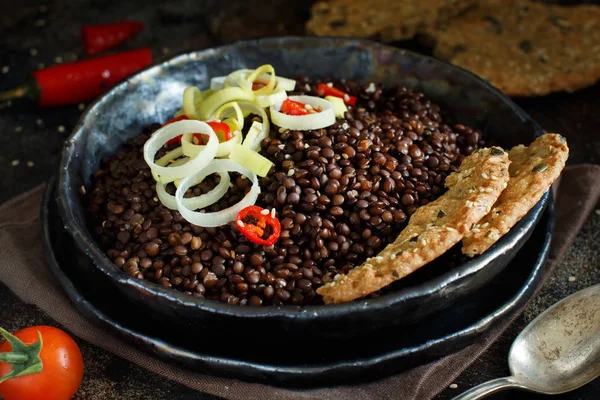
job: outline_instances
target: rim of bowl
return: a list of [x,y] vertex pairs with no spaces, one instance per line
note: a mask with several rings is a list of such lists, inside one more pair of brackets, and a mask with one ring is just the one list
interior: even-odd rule
[[[180,52],[171,57],[158,61],[120,82],[91,103],[80,117],[71,134],[66,141],[62,151],[58,179],[58,205],[65,229],[72,235],[79,248],[89,256],[96,267],[119,284],[123,284],[185,306],[198,308],[211,313],[248,318],[325,318],[358,311],[372,311],[385,308],[396,303],[430,295],[465,277],[479,271],[492,260],[501,256],[512,247],[512,243],[518,241],[526,232],[515,231],[514,227],[486,252],[475,258],[434,278],[410,287],[387,293],[375,298],[336,304],[295,306],[291,305],[256,307],[244,307],[203,298],[196,298],[170,288],[165,288],[155,283],[129,276],[115,266],[97,244],[86,227],[82,227],[75,223],[72,209],[64,202],[69,198],[64,179],[71,158],[76,158],[73,149],[76,139],[83,134],[86,120],[96,112],[100,111],[106,99],[126,89],[132,81],[138,81],[160,69],[164,65],[177,63],[193,54],[201,57],[217,50],[234,49],[239,46],[257,47],[262,44],[285,48],[285,44],[310,41],[314,42],[316,47],[346,48],[354,45],[406,54],[440,64],[458,74],[475,81],[484,88],[494,94],[522,119],[531,125],[537,137],[544,132],[541,127],[522,109],[501,91],[471,72],[434,57],[380,43],[370,40],[339,37],[308,36],[282,36],[236,41],[232,43],[194,51]],[[543,207],[533,207],[538,210],[535,217],[539,216],[548,200],[547,192],[539,202]]]

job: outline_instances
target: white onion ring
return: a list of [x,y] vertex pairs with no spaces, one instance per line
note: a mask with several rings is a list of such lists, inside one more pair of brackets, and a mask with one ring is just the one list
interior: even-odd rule
[[[249,69],[240,69],[229,74],[225,79],[222,87],[233,86],[238,85],[238,80],[240,75],[245,79],[255,70]],[[296,85],[296,81],[292,79],[279,76],[275,76],[276,84],[274,90],[281,89],[286,91],[290,91],[294,90]],[[265,73],[260,75],[257,79],[257,81],[262,82],[267,82],[270,78],[270,74]],[[224,77],[218,77],[212,79],[219,79]],[[212,80],[211,83],[212,86]]]
[[[193,224],[204,227],[215,227],[227,224],[235,220],[238,212],[247,206],[255,204],[257,198],[260,192],[260,188],[257,175],[236,163],[231,160],[225,159],[218,159],[212,161],[207,167],[191,176],[184,178],[180,183],[175,195],[178,210],[184,219]],[[230,207],[217,212],[204,213],[193,211],[183,204],[183,197],[186,191],[203,176],[207,176],[212,173],[224,172],[231,171],[242,174],[252,181],[252,186],[250,190],[241,201]]]
[[[160,178],[161,182],[167,183],[179,178],[185,177],[203,169],[213,160],[217,153],[219,140],[211,127],[204,122],[195,120],[181,120],[166,125],[154,132],[145,144],[143,150],[144,160],[150,168],[154,176]],[[156,154],[166,142],[176,137],[190,132],[195,133],[200,133],[208,135],[209,139],[207,144],[201,153],[203,155],[191,158],[188,162],[183,165],[175,167],[170,167],[160,166],[155,163],[154,158]]]
[[288,115],[280,111],[283,101],[270,107],[270,113],[272,122],[279,127],[292,130],[311,130],[324,128],[333,125],[336,121],[333,105],[328,101],[319,97],[302,95],[304,96],[289,96],[289,99],[310,105],[314,108],[319,108],[322,110],[318,113],[303,115]]
[[[182,203],[185,206],[190,209],[201,209],[209,206],[220,200],[228,191],[230,182],[230,177],[228,172],[217,172],[221,179],[218,185],[210,191],[204,194],[190,198],[183,198]],[[175,196],[170,195],[166,190],[166,184],[156,182],[156,191],[159,199],[164,206],[172,210],[177,210],[177,202]],[[205,179],[207,175],[200,176],[200,180],[192,185],[193,186],[199,184]]]

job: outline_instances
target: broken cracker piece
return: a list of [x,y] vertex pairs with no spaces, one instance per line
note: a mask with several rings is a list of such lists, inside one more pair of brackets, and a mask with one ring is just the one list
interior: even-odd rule
[[463,239],[462,252],[471,257],[483,253],[505,234],[532,208],[537,204],[553,183],[559,177],[568,157],[569,151],[565,138],[557,134],[546,134],[538,138],[528,147],[521,145],[517,146],[510,150],[509,155],[511,162],[509,170],[511,176],[506,189],[501,195],[490,212],[476,224],[471,235]]
[[434,201],[418,208],[411,217],[409,223],[394,242],[389,244],[382,252],[333,282],[317,289],[317,293],[323,297],[325,303],[342,303],[366,296],[411,273],[441,255],[461,240],[474,224],[487,214],[506,186],[509,178],[509,163],[508,154],[498,147],[478,150],[463,161],[458,171],[448,176],[445,183],[449,189],[446,193]]

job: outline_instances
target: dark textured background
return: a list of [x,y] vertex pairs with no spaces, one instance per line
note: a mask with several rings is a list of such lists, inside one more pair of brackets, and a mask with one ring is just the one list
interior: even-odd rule
[[[298,2],[299,9],[291,9],[289,1],[260,2],[252,0],[223,2],[195,0],[172,2],[82,0],[69,2],[64,0],[22,0],[17,3],[4,0],[0,4],[0,90],[11,88],[23,80],[31,70],[84,57],[79,37],[79,27],[83,24],[110,22],[127,17],[144,21],[149,28],[117,50],[151,46],[156,61],[182,51],[203,48],[252,37],[304,33],[304,23],[309,16],[311,2]],[[0,109],[0,168],[3,173],[0,189],[0,203],[47,180],[56,169],[62,144],[79,117],[81,109],[77,106],[40,110],[24,101]],[[491,348],[456,380],[457,389],[447,389],[437,398],[447,399],[478,383],[508,374],[507,357],[510,344],[527,323],[553,303],[578,290],[600,282],[600,208],[590,217],[549,281],[523,314]],[[86,364],[83,383],[75,398],[81,400],[110,399],[213,399],[156,375],[87,343],[79,341]],[[562,133],[567,138],[572,151],[568,164],[600,163],[600,84],[571,94],[562,93],[541,98],[516,100],[547,131]],[[4,285],[0,285],[0,325],[10,331],[34,324],[57,324],[35,307],[20,302]],[[600,399],[600,378],[581,389],[552,399]],[[539,399],[547,397],[509,391],[490,397],[494,399],[510,398]],[[395,45],[427,52],[414,42],[403,42]]]

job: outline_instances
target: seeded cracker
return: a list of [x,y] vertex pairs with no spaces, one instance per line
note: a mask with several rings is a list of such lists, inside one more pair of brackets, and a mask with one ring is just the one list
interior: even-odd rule
[[436,200],[421,207],[411,216],[409,223],[394,242],[390,244],[379,254],[332,282],[317,289],[317,293],[321,295],[326,303],[338,303],[350,301],[370,294],[413,272],[442,254],[461,240],[473,225],[489,212],[492,206],[506,186],[509,178],[509,163],[508,154],[496,146],[475,152],[464,160],[458,171],[448,176],[445,183],[449,190]]
[[434,26],[440,22],[457,15],[475,2],[474,0],[431,0],[427,1],[419,0],[390,1],[385,0],[335,0],[316,2],[312,7],[312,16],[306,25],[307,33],[322,36],[344,36],[374,38],[384,41],[390,41],[410,39],[419,31]]
[[434,55],[471,71],[490,82],[505,93],[512,96],[537,96],[559,91],[570,91],[594,84],[600,79],[600,7],[596,5],[560,6],[520,0],[482,0],[477,6],[437,28],[430,30],[429,35],[435,42]]
[[528,147],[521,145],[514,147],[509,153],[511,164],[509,170],[511,176],[507,186],[488,215],[481,219],[474,227],[478,229],[468,233],[463,240],[462,252],[470,257],[483,253],[501,237],[505,234],[540,200],[560,174],[565,165],[569,152],[565,139],[557,134],[547,134],[538,138]]

